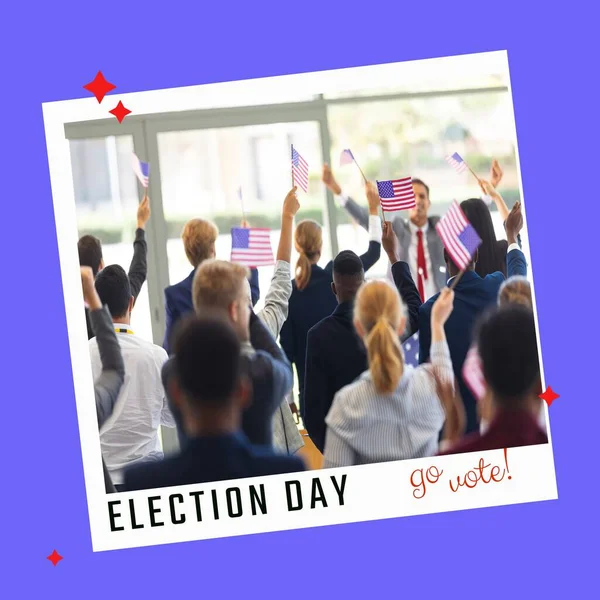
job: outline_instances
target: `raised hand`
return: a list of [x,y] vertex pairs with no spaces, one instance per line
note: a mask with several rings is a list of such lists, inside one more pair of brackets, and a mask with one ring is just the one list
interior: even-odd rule
[[146,193],[141,203],[138,205],[137,214],[137,227],[140,229],[144,229],[150,217],[151,213],[148,197]]
[[365,187],[369,208],[370,214],[375,216],[379,214],[380,199],[377,187],[374,183],[370,182],[366,182]]
[[491,185],[496,189],[503,177],[503,172],[498,162],[494,158],[490,171],[490,179]]
[[335,195],[340,195],[342,190],[335,178],[329,165],[325,164],[323,167],[322,177],[322,181],[331,192]]
[[382,230],[382,245],[392,265],[399,261],[399,254],[398,249],[399,243],[391,223],[388,221],[383,223]]
[[451,314],[453,309],[454,291],[449,288],[444,288],[440,293],[437,299],[433,305],[431,315],[432,325],[435,325],[443,327]]
[[523,219],[520,202],[516,202],[509,214],[506,220],[505,225],[507,236],[508,244],[516,243],[519,234],[523,227]]
[[293,219],[297,213],[300,207],[300,205],[296,194],[297,190],[297,186],[294,186],[288,193],[284,200],[282,214],[285,217],[290,217]]

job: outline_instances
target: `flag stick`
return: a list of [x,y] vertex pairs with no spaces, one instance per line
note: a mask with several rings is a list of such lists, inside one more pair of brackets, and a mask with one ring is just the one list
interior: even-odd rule
[[241,186],[238,190],[240,202],[241,203],[242,219],[245,223],[246,222],[244,205],[243,198],[242,190]]
[[293,165],[293,143],[291,146],[291,160],[292,158],[291,167],[291,172],[292,186],[292,190],[295,186],[294,174]]
[[465,164],[470,172],[475,178],[480,185],[481,185],[481,182],[479,178],[472,169],[468,166],[466,162],[465,163]]
[[367,179],[364,174],[364,173],[354,157],[353,158],[354,162],[357,167],[359,170],[362,176],[365,183],[365,184],[367,183]]
[[450,289],[453,290],[456,286],[465,272],[465,271],[463,268],[455,278],[450,286]]

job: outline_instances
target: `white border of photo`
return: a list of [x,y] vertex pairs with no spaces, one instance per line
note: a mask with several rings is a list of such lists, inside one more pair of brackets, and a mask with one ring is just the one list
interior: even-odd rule
[[[63,130],[66,123],[92,121],[107,117],[106,99],[100,106],[94,97],[43,104],[43,112],[65,305],[66,316],[81,314],[81,318],[70,318],[68,331],[93,549],[99,551],[390,518],[405,516],[556,499],[558,495],[547,410],[545,406],[549,444],[508,450],[508,471],[500,482],[480,483],[472,489],[464,487],[453,493],[448,480],[477,467],[480,459],[506,470],[503,451],[428,458],[252,479],[112,495],[105,492],[92,378],[77,252],[77,225],[69,143]],[[389,81],[406,80],[425,69],[452,77],[470,69],[483,73],[505,73],[512,102],[507,52],[496,52],[303,74],[110,96],[111,108],[120,100],[135,116],[231,106],[231,99],[244,97],[244,105],[274,104],[318,94],[337,93],[354,90],[358,80],[364,88],[383,89]],[[411,474],[432,465],[445,472],[438,484],[430,485],[424,498],[415,498]],[[248,503],[248,488],[264,484],[267,514],[253,515]],[[198,522],[195,506],[188,500],[172,511],[168,498],[181,493],[186,499],[193,491],[203,491],[203,519]],[[303,510],[288,510],[286,482],[297,480],[305,496]],[[240,488],[243,513],[238,517],[229,517],[225,498],[227,489]],[[309,507],[314,479],[319,479],[327,507],[320,500],[314,508]],[[150,527],[148,497],[161,497],[151,503],[158,512],[153,517],[165,525]],[[342,505],[332,483],[332,475],[340,480],[346,474]],[[220,499],[220,518],[215,521],[211,503],[212,489]],[[108,502],[119,502],[112,508],[116,524],[125,530],[111,531]],[[131,529],[130,499],[136,510],[136,522],[145,527]],[[172,512],[178,521],[185,512],[186,523],[174,524]],[[520,170],[519,182],[523,199]]]

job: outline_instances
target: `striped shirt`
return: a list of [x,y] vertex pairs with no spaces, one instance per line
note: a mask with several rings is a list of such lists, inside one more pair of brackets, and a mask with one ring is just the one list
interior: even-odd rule
[[436,455],[438,451],[439,435],[445,420],[445,412],[436,392],[435,381],[431,372],[432,366],[437,367],[443,379],[453,381],[452,363],[447,343],[443,341],[431,345],[431,365],[426,364],[415,367],[405,365],[403,374],[395,391],[389,395],[382,395],[376,391],[369,371],[365,372],[353,383],[345,387],[336,394],[330,411],[326,419],[327,429],[323,468],[331,468],[426,457]]

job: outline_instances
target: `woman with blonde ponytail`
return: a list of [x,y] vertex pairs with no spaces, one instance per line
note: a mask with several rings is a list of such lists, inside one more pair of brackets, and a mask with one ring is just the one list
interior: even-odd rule
[[[280,343],[289,360],[296,368],[300,398],[300,414],[305,418],[303,396],[305,372],[306,344],[308,331],[321,320],[330,315],[337,308],[337,300],[332,290],[333,274],[333,260],[323,268],[317,265],[322,256],[323,238],[322,227],[313,220],[303,220],[297,224],[294,236],[295,247],[299,256],[296,263],[287,319],[281,330]],[[379,198],[375,185],[368,183],[366,189],[371,214],[369,225],[370,240],[367,252],[360,256],[365,272],[378,262],[381,252],[381,222],[378,214]]]
[[431,315],[432,339],[431,364],[414,367],[405,364],[399,339],[406,326],[405,308],[396,289],[386,280],[366,282],[358,293],[355,304],[354,325],[367,350],[369,369],[354,382],[338,392],[326,420],[327,428],[324,457],[324,468],[330,468],[425,457],[437,454],[439,435],[445,420],[444,408],[437,394],[435,372],[439,380],[450,382],[454,379],[450,355],[443,327],[452,310],[453,292],[448,288],[444,289],[433,307]]

